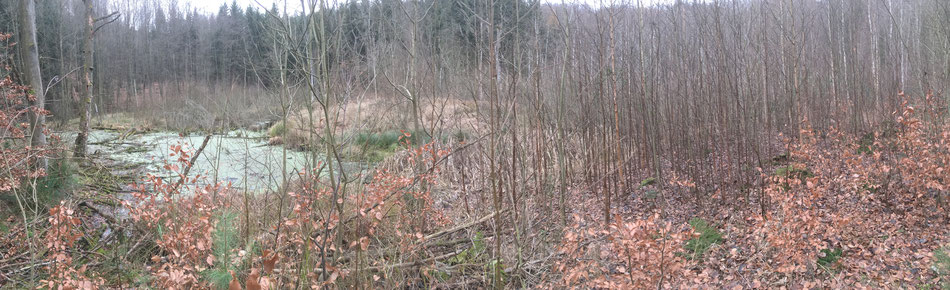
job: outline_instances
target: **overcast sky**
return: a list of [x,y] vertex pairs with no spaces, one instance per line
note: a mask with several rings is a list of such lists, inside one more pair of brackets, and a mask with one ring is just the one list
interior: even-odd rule
[[[183,3],[190,3],[191,6],[207,13],[216,13],[221,6],[226,3],[230,6],[235,0],[179,0]],[[283,7],[285,0],[236,0],[240,7],[245,8],[249,6],[260,7],[260,5],[270,8],[274,3],[278,3],[278,7]],[[613,1],[626,1],[636,3],[637,0],[563,0],[565,2],[587,3],[592,6],[597,6],[602,1],[606,3]],[[286,0],[288,10],[299,11],[301,0]],[[656,3],[669,3],[676,0],[642,0],[645,5]],[[561,3],[562,0],[540,0],[544,3]],[[340,0],[330,0],[333,1],[342,1]]]

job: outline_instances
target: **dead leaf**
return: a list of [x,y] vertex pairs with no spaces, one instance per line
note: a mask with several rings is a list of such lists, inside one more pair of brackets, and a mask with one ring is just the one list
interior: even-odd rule
[[231,273],[232,279],[229,284],[228,290],[243,290],[243,289],[240,283],[237,279],[233,271],[229,272]]
[[247,290],[258,290],[263,289],[258,281],[259,275],[260,277],[258,270],[255,268],[253,268],[247,278],[246,285]]
[[274,270],[278,257],[278,256],[275,252],[269,259],[265,259],[262,264],[263,271],[265,274],[270,273]]

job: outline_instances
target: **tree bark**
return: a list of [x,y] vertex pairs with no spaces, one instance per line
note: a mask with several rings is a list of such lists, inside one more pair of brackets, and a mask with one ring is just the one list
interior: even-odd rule
[[[44,132],[45,122],[45,90],[43,84],[40,68],[38,53],[35,20],[35,6],[33,0],[21,0],[19,12],[20,32],[20,42],[19,46],[23,60],[23,70],[25,74],[27,83],[32,89],[34,98],[31,104],[37,108],[31,111],[29,115],[31,138],[31,145],[35,148],[44,147],[47,143],[46,136]],[[36,167],[46,170],[48,162],[46,158],[41,157],[36,160]]]
[[85,37],[83,43],[83,82],[86,89],[82,97],[80,106],[81,110],[79,124],[79,130],[75,142],[74,157],[79,158],[85,157],[89,130],[90,109],[93,92],[92,74],[93,66],[93,44],[94,14],[92,0],[83,0],[85,8]]

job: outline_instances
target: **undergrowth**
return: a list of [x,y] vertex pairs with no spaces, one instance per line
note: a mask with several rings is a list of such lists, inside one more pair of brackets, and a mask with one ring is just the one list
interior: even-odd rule
[[215,216],[217,217],[212,238],[213,267],[207,270],[204,274],[205,279],[212,285],[219,289],[227,289],[228,285],[232,278],[230,273],[234,272],[243,273],[248,267],[248,260],[255,251],[252,243],[245,246],[239,234],[238,214],[229,210],[223,210]]
[[699,259],[715,244],[720,244],[723,240],[722,234],[714,227],[708,224],[704,219],[698,218],[694,218],[689,221],[689,224],[697,235],[694,237],[686,241],[684,248],[686,249],[686,257],[693,260]]
[[821,269],[825,269],[831,271],[835,271],[838,267],[837,263],[842,256],[843,252],[842,248],[827,248],[820,251],[820,255],[817,260],[817,264]]
[[[548,288],[661,289],[694,288],[699,285],[720,289],[765,289],[786,287],[812,289],[887,288],[950,289],[950,247],[946,246],[947,215],[946,192],[950,183],[945,166],[950,163],[950,126],[943,123],[945,112],[940,98],[928,95],[924,121],[905,98],[889,133],[876,132],[872,143],[871,135],[850,136],[834,130],[819,132],[806,125],[797,137],[785,143],[787,153],[766,165],[777,166],[773,172],[759,167],[761,186],[748,186],[748,194],[718,190],[711,196],[692,204],[670,203],[648,215],[611,221],[607,230],[600,228],[598,219],[575,217],[575,224],[565,232],[554,269],[562,280],[544,285]],[[678,192],[691,192],[698,186],[691,180],[675,181],[683,176],[674,171],[661,187],[675,189],[662,192],[674,199],[685,198]],[[697,204],[707,219],[691,218],[687,224],[672,222],[687,216],[696,216]],[[678,229],[687,229],[690,233],[675,240]],[[718,228],[728,229],[729,239],[724,239]],[[722,225],[710,225],[711,218],[724,221]],[[667,256],[671,248],[678,254]],[[715,207],[716,201],[728,206]],[[745,202],[756,205],[743,208]],[[660,219],[660,214],[672,216]]]
[[[79,183],[76,175],[78,170],[75,164],[66,158],[51,158],[45,174],[32,179],[23,180],[17,191],[21,193],[22,201],[27,208],[47,209],[56,205],[72,191],[76,188]],[[0,194],[0,199],[13,206],[16,206],[17,202],[14,195],[10,195]]]
[[806,168],[801,168],[794,165],[785,166],[779,167],[775,170],[775,175],[788,178],[795,178],[803,180],[809,178],[816,176]]

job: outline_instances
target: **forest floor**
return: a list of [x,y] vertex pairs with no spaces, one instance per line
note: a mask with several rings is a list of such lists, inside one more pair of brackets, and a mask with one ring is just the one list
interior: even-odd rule
[[[818,133],[805,129],[795,141],[774,142],[782,154],[769,159],[745,185],[724,182],[700,185],[666,164],[663,178],[633,174],[624,177],[622,189],[611,198],[611,219],[604,221],[604,193],[599,184],[570,183],[567,215],[562,217],[553,196],[525,195],[496,214],[488,190],[471,181],[479,154],[460,150],[478,145],[479,140],[417,144],[405,142],[406,132],[386,137],[387,126],[374,127],[373,136],[349,135],[360,147],[378,146],[385,149],[374,172],[359,164],[348,191],[335,208],[325,175],[294,171],[295,182],[262,195],[249,195],[237,182],[248,177],[208,173],[221,166],[221,156],[278,156],[284,152],[250,152],[248,148],[275,149],[268,132],[234,131],[213,136],[205,149],[204,136],[159,132],[117,116],[105,118],[91,139],[92,158],[76,164],[53,162],[53,169],[76,183],[71,186],[56,186],[54,190],[71,192],[46,218],[32,219],[30,227],[41,232],[31,236],[14,222],[19,211],[7,205],[10,216],[0,224],[0,285],[31,288],[31,272],[58,283],[88,283],[106,287],[169,287],[176,285],[230,289],[233,284],[296,285],[318,280],[343,287],[356,285],[379,288],[487,288],[497,278],[509,287],[638,289],[650,288],[687,288],[732,289],[903,288],[936,289],[950,287],[950,218],[947,214],[946,164],[950,164],[950,128],[926,127],[908,116],[900,132],[882,131],[856,138],[836,131]],[[335,266],[326,270],[307,253],[307,242],[322,225],[327,232],[341,225],[338,234],[322,243],[337,249],[326,251]],[[734,180],[732,170],[707,171],[703,180]],[[49,247],[30,258],[24,239]],[[61,219],[76,220],[76,227],[60,232]],[[296,272],[309,267],[315,275],[303,280]],[[294,152],[293,159],[309,159],[306,153]],[[219,146],[230,141],[242,142],[243,146]],[[456,164],[439,166],[449,155]],[[272,173],[259,180],[280,179]],[[491,247],[497,240],[501,246],[498,253]],[[332,271],[337,277],[318,275]]]
[[[940,185],[946,177],[946,133],[922,136],[908,122],[909,129],[895,136],[880,132],[860,138],[834,133],[818,134],[805,130],[801,142],[786,142],[788,153],[760,172],[761,176],[753,187],[705,189],[685,179],[670,177],[665,183],[630,180],[636,189],[620,197],[613,209],[614,220],[606,224],[602,217],[603,204],[580,198],[574,199],[574,230],[565,234],[561,251],[564,255],[555,268],[565,270],[561,281],[549,285],[583,285],[608,288],[645,288],[660,285],[664,288],[757,289],[768,288],[813,289],[831,288],[948,289],[950,285],[950,218],[948,214],[947,191]],[[944,141],[924,142],[919,139]]]

